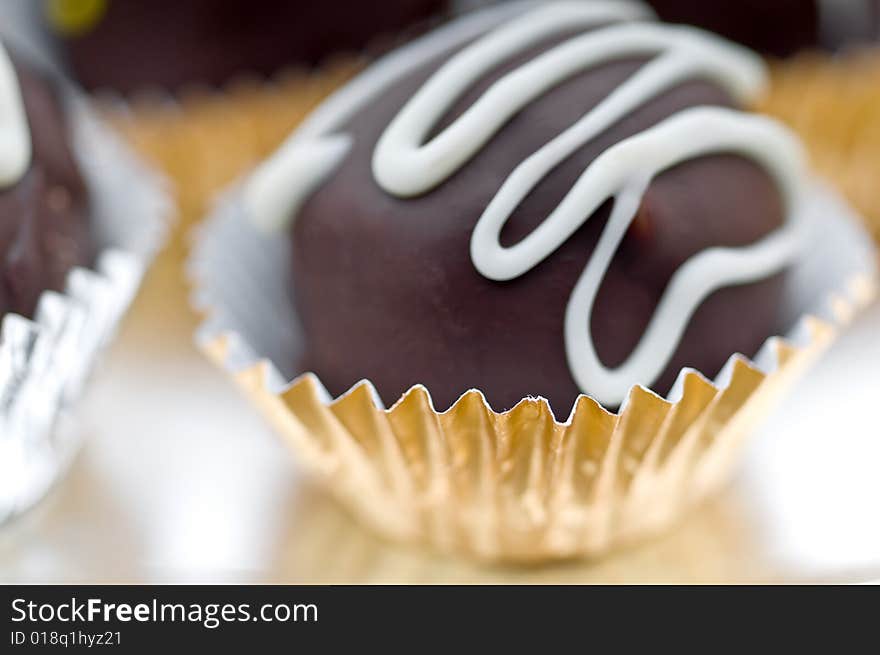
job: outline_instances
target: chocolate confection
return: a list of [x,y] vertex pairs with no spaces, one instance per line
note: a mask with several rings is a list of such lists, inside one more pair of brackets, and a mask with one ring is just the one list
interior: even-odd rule
[[684,366],[713,377],[735,352],[753,354],[778,328],[778,310],[787,267],[798,251],[799,222],[795,214],[802,161],[798,142],[778,124],[734,109],[764,82],[761,60],[744,50],[693,29],[630,20],[644,17],[640,6],[627,3],[552,3],[519,16],[523,8],[500,7],[452,25],[388,58],[331,100],[252,179],[245,193],[252,216],[265,227],[291,230],[293,293],[308,353],[299,368],[315,372],[333,395],[369,378],[388,406],[413,384],[425,384],[440,411],[470,387],[482,390],[494,409],[510,408],[525,396],[543,396],[563,418],[580,392],[590,394],[610,408],[618,406],[637,382],[666,393]]
[[646,0],[663,20],[675,23],[686,23],[712,31],[765,53],[778,56],[788,56],[802,49],[821,46],[834,49],[859,41],[876,40],[880,35],[880,0],[716,0],[712,2],[701,0]]
[[41,293],[46,290],[63,290],[67,274],[75,265],[90,265],[92,257],[88,194],[71,150],[65,111],[58,90],[52,82],[13,57],[0,44],[0,317],[12,311],[31,318]]
[[225,0],[151,0],[143,3],[124,0],[61,0],[47,14],[51,28],[63,39],[71,68],[81,84],[90,89],[107,88],[129,93],[150,86],[173,90],[187,83],[221,84],[236,74],[247,73],[272,74],[287,65],[308,65],[318,63],[334,54],[361,50],[377,37],[393,34],[442,10],[446,0],[387,0],[378,10],[373,3],[351,0],[333,2]]

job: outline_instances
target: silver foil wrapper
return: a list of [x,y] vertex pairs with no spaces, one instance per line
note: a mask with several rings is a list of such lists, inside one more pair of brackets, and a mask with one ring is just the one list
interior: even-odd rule
[[3,315],[0,325],[0,524],[28,508],[43,496],[64,471],[81,441],[72,416],[74,407],[94,366],[135,294],[146,267],[162,241],[173,207],[166,181],[140,161],[92,113],[84,100],[72,96],[69,103],[74,149],[91,195],[93,226],[98,255],[93,270],[78,268],[70,272],[63,293],[48,291],[42,294],[33,321],[14,314]]

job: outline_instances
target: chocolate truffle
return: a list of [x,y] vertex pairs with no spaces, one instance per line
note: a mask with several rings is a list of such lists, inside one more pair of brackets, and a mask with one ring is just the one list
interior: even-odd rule
[[41,293],[46,290],[63,290],[67,274],[75,265],[90,265],[92,253],[88,194],[72,153],[65,111],[59,90],[54,83],[12,55],[0,44],[0,318],[11,311],[31,318]]
[[248,73],[271,74],[288,65],[314,65],[337,53],[357,52],[378,37],[391,35],[444,9],[445,0],[387,0],[379,5],[353,0],[314,2],[302,0],[185,0],[151,0],[143,3],[126,0],[53,0],[46,14],[50,27],[63,41],[72,70],[81,84],[90,89],[108,88],[127,93],[151,86],[174,90],[187,83],[221,84],[235,74]]
[[370,379],[388,406],[414,384],[425,384],[440,411],[471,387],[481,390],[495,410],[510,408],[526,396],[545,396],[560,419],[567,415],[579,393],[588,393],[610,408],[619,406],[634,383],[667,392],[684,366],[713,377],[735,352],[753,355],[776,330],[786,268],[796,252],[797,220],[790,213],[801,163],[798,143],[778,124],[734,109],[763,83],[763,64],[749,52],[693,29],[630,20],[642,17],[642,8],[624,3],[559,3],[528,11],[502,7],[462,20],[388,58],[331,100],[252,179],[245,193],[252,216],[266,226],[290,225],[293,294],[307,350],[299,368],[315,372],[333,395],[362,379]]
[[802,49],[820,46],[835,49],[860,41],[877,40],[880,35],[880,0],[854,0],[845,2],[837,0],[717,0],[708,3],[704,0],[647,0],[662,20],[674,23],[684,23],[707,29],[767,54],[778,56],[788,56]]

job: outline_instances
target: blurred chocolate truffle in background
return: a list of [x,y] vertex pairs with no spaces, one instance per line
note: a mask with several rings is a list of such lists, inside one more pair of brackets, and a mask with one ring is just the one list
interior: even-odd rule
[[379,4],[357,0],[317,2],[302,0],[146,0],[49,0],[44,14],[50,30],[57,34],[74,76],[87,90],[111,89],[127,93],[147,87],[175,90],[189,83],[220,84],[239,73],[271,74],[289,65],[315,65],[333,54],[357,52],[379,37],[394,34],[443,11],[446,0],[385,0]]
[[91,265],[93,251],[88,194],[72,151],[63,101],[54,83],[34,70],[0,44],[0,129],[4,148],[0,156],[3,164],[0,173],[0,317],[10,312],[32,317],[41,293],[46,290],[63,290],[68,272],[74,267]]
[[880,35],[880,0],[647,0],[663,21],[688,24],[712,31],[766,54],[782,57],[791,55],[802,49],[817,47],[836,49],[855,43],[876,40]]

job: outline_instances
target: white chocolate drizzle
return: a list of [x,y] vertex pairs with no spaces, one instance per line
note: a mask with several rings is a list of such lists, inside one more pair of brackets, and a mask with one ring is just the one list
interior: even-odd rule
[[[758,56],[694,29],[631,21],[645,15],[640,5],[623,2],[561,2],[539,8],[481,36],[443,64],[401,110],[381,136],[374,151],[373,172],[378,184],[388,192],[405,198],[427,192],[461,169],[519,110],[565,80],[606,62],[635,57],[654,57],[583,117],[517,166],[481,216],[471,238],[471,256],[476,269],[490,280],[507,281],[525,274],[557,250],[608,199],[615,200],[611,216],[590,259],[574,289],[565,314],[564,337],[570,371],[581,390],[608,405],[621,404],[634,384],[652,385],[667,366],[693,313],[711,293],[723,287],[757,281],[779,272],[793,261],[801,247],[803,225],[799,219],[805,163],[801,146],[789,132],[769,119],[717,107],[695,107],[681,112],[607,149],[587,168],[563,200],[532,233],[510,248],[499,243],[503,226],[525,197],[559,164],[627,114],[684,81],[697,78],[710,79],[741,100],[758,94],[766,77]],[[594,302],[603,278],[654,176],[684,161],[715,153],[731,153],[748,157],[763,166],[777,181],[788,215],[783,226],[752,245],[738,248],[712,247],[692,257],[674,274],[641,340],[624,363],[610,370],[597,357],[589,327]],[[505,61],[554,36],[570,33],[579,27],[589,31],[553,47],[497,80],[471,107],[428,142],[424,140],[460,96],[478,80]],[[328,142],[328,131],[307,129],[307,136],[288,145],[302,157],[307,149],[316,154],[316,140],[342,160],[348,149],[338,133]],[[318,178],[302,185],[308,193],[339,165],[323,157]],[[261,172],[259,179],[291,180],[277,170]],[[321,118],[324,127],[334,126],[325,113]]]
[[23,177],[29,167],[32,154],[32,146],[29,128],[18,78],[11,60],[4,46],[0,43],[0,189],[14,185]]

